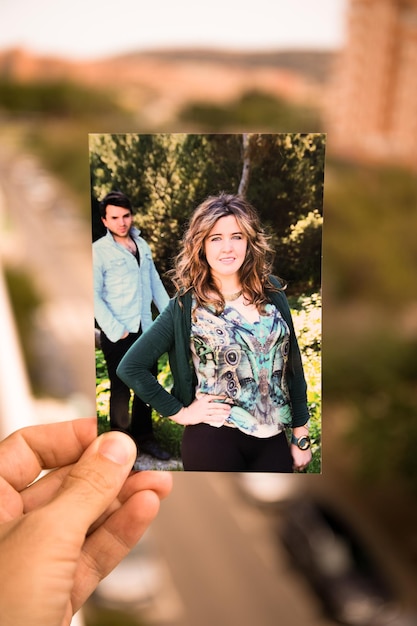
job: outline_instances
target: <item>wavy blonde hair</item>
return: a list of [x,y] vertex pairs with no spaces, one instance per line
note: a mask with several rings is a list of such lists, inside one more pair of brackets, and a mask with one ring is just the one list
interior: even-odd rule
[[221,313],[225,306],[225,300],[212,277],[210,268],[205,255],[205,240],[219,218],[234,215],[242,233],[247,239],[247,249],[244,261],[239,271],[239,276],[245,298],[256,305],[260,313],[264,313],[266,305],[269,301],[264,289],[277,290],[268,279],[272,266],[273,252],[268,242],[269,238],[261,226],[258,214],[250,203],[242,196],[223,193],[215,196],[210,196],[197,207],[191,217],[182,241],[182,248],[175,260],[174,267],[169,273],[179,295],[193,290],[197,306],[214,305],[217,314]]

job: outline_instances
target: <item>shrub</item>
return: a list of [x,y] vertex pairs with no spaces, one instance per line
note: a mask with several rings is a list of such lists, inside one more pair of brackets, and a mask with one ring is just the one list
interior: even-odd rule
[[295,330],[300,348],[307,385],[307,397],[310,416],[310,435],[312,443],[313,460],[308,469],[308,473],[319,473],[321,466],[321,397],[322,393],[321,340],[321,296],[317,293],[310,296],[302,296],[292,302],[292,314]]

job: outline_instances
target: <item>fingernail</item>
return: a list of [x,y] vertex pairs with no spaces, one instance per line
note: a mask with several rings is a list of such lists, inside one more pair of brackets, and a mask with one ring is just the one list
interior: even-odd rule
[[99,444],[99,450],[100,454],[112,461],[120,465],[124,465],[128,463],[133,455],[133,451],[134,443],[129,436],[119,432],[110,432],[101,436],[101,440]]

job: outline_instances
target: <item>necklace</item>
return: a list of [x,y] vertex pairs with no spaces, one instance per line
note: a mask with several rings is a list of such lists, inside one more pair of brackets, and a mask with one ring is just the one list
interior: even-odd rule
[[128,251],[135,255],[136,253],[136,245],[135,243],[130,241],[126,241],[126,244],[122,244]]
[[222,294],[224,298],[224,300],[229,302],[237,300],[242,294],[243,290],[242,289],[232,294]]

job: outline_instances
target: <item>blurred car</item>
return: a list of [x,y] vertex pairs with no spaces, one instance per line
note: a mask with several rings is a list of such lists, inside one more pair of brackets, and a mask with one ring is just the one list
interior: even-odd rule
[[305,497],[289,504],[277,528],[279,536],[294,563],[307,579],[320,599],[328,615],[340,623],[352,626],[417,626],[417,616],[402,610],[392,586],[383,573],[383,568],[371,552],[363,537],[329,505]]
[[302,487],[304,476],[291,474],[267,473],[248,472],[235,474],[237,486],[244,497],[254,504],[261,506],[281,506],[291,501],[298,496]]

